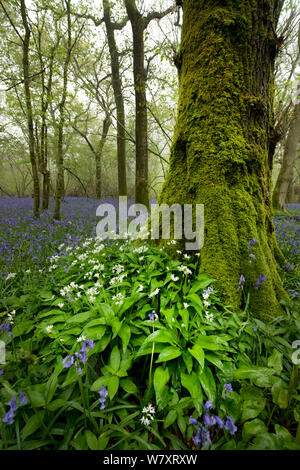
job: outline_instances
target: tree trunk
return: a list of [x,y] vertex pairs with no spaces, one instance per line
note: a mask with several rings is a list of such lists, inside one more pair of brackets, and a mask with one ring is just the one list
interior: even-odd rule
[[68,31],[67,46],[66,56],[64,64],[63,73],[63,85],[62,96],[61,101],[59,105],[59,109],[60,117],[58,127],[58,133],[57,156],[56,162],[57,168],[56,189],[55,198],[54,219],[60,220],[60,210],[61,200],[64,195],[64,169],[63,146],[63,137],[65,118],[65,106],[67,95],[68,75],[68,71],[71,58],[71,52],[72,48],[71,39],[71,12],[70,10],[71,0],[65,0],[67,12]]
[[131,23],[133,36],[133,61],[134,75],[135,97],[136,116],[135,123],[136,153],[136,173],[135,196],[135,202],[143,204],[149,207],[148,163],[148,147],[147,124],[147,111],[146,88],[146,74],[144,62],[144,32],[146,25],[143,17],[139,12],[136,6],[135,0],[125,0],[126,10]]
[[112,83],[117,113],[117,147],[118,169],[118,186],[119,196],[126,196],[127,194],[126,157],[126,147],[125,124],[125,111],[123,94],[120,73],[119,56],[114,34],[114,27],[111,18],[109,0],[103,0],[104,18],[107,34],[108,43],[110,55],[112,75]]
[[102,135],[100,141],[98,150],[95,154],[96,176],[96,198],[100,199],[102,196],[102,178],[101,165],[104,145],[108,134],[109,128],[111,124],[111,120],[110,116],[107,115],[104,120],[103,123]]
[[34,203],[33,212],[35,217],[39,217],[40,195],[40,191],[38,170],[35,151],[35,142],[32,107],[31,94],[30,88],[29,57],[30,33],[30,28],[28,24],[25,0],[21,0],[20,7],[21,5],[21,10],[22,20],[25,31],[25,36],[23,40],[23,66],[24,84],[26,103],[26,109],[28,132],[30,162],[31,162],[33,181],[33,191]]
[[[276,0],[265,2],[254,0],[219,1],[215,0],[184,0],[181,49],[178,56],[180,87],[178,114],[167,179],[160,198],[160,203],[196,203],[205,205],[205,239],[200,258],[200,269],[216,280],[215,284],[224,301],[237,309],[243,306],[243,291],[238,289],[241,274],[247,279],[244,288],[250,291],[250,310],[258,316],[269,318],[282,312],[279,300],[287,297],[282,285],[276,260],[283,261],[283,256],[277,247],[272,218],[271,195],[271,183],[273,148],[273,99],[274,65],[276,41],[274,32],[278,19],[278,10],[275,16]],[[256,257],[255,262],[249,263],[248,243],[252,238],[259,241],[251,248]],[[257,288],[253,287],[261,274],[268,278]]]
[[276,209],[283,209],[284,205],[287,201],[289,188],[293,178],[293,172],[297,154],[297,150],[300,139],[300,103],[295,105],[292,118],[285,144],[283,159],[281,167],[276,184],[273,194],[273,207]]

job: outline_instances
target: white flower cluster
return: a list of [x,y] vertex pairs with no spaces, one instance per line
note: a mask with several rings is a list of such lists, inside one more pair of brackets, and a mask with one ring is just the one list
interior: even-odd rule
[[122,273],[124,270],[124,266],[120,265],[121,264],[117,264],[113,266],[112,271],[113,273],[118,274]]
[[147,426],[154,420],[155,410],[155,409],[150,403],[148,406],[143,408],[142,413],[143,415],[141,419],[141,423]]
[[146,252],[148,251],[148,247],[143,245],[141,246],[136,248],[132,251],[135,253],[141,254]]
[[10,323],[12,325],[14,323],[14,319],[16,312],[17,311],[13,310],[11,312],[7,314],[8,323]]
[[16,273],[10,273],[6,276],[6,280],[8,280],[15,277],[16,275]]
[[155,291],[153,291],[150,295],[149,293],[148,297],[151,298],[158,294],[160,290],[159,288],[156,288]]
[[214,319],[214,317],[212,313],[206,312],[205,317],[207,321],[212,322]]
[[188,267],[184,265],[179,265],[177,269],[181,272],[182,272],[186,275],[190,274],[191,276],[192,272]]
[[124,296],[122,293],[120,293],[116,294],[116,295],[112,297],[112,299],[115,303],[117,305],[122,305],[125,297]]
[[122,274],[121,274],[115,277],[111,278],[110,283],[110,285],[113,285],[122,283],[124,279],[127,275],[128,274],[124,273]]

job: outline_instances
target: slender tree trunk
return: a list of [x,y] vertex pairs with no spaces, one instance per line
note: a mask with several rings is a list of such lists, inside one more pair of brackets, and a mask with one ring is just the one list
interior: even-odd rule
[[27,18],[27,12],[25,0],[21,0],[20,7],[21,5],[21,10],[22,20],[25,31],[25,35],[22,46],[23,46],[23,65],[24,85],[26,101],[26,108],[28,132],[29,144],[29,151],[33,180],[33,188],[34,204],[33,210],[35,218],[39,216],[40,196],[40,191],[38,171],[35,150],[35,142],[32,107],[30,84],[29,61],[30,30]]
[[64,169],[63,146],[63,138],[65,119],[65,105],[67,96],[68,76],[68,71],[71,58],[72,45],[71,30],[71,12],[70,10],[71,0],[65,0],[66,7],[67,11],[68,35],[67,42],[67,48],[63,71],[63,82],[62,97],[60,102],[59,107],[60,118],[58,126],[58,134],[57,157],[56,162],[57,168],[56,189],[55,198],[54,219],[59,220],[61,219],[60,212],[61,200],[64,195]]
[[294,191],[293,189],[294,195],[294,202],[296,203],[300,203],[300,153],[298,150],[298,153],[295,164],[295,174]]
[[104,145],[108,134],[109,128],[111,124],[111,120],[110,116],[107,115],[103,121],[103,125],[102,134],[100,141],[98,150],[95,154],[96,177],[96,196],[99,200],[102,196],[102,176],[101,167],[103,151]]
[[144,32],[146,25],[143,17],[139,12],[136,6],[135,0],[125,0],[126,10],[131,23],[133,36],[133,61],[134,75],[135,97],[136,116],[135,125],[136,151],[136,172],[135,199],[136,203],[141,203],[149,207],[149,194],[148,171],[148,147],[147,124],[147,110],[146,87],[146,74],[144,60]]
[[125,120],[125,111],[123,94],[120,73],[119,56],[114,33],[114,27],[111,18],[109,0],[103,0],[104,18],[106,29],[111,63],[112,79],[112,83],[117,113],[117,147],[118,169],[118,186],[119,196],[126,196],[127,194],[126,157]]
[[[243,291],[238,289],[241,274],[246,278],[244,289],[249,290],[251,311],[258,316],[268,318],[283,313],[279,300],[287,297],[278,272],[277,260],[283,261],[282,254],[277,247],[272,218],[271,195],[271,182],[273,151],[273,105],[274,61],[276,53],[276,38],[274,33],[280,9],[276,0],[264,2],[260,0],[223,0],[183,0],[182,40],[178,59],[180,82],[178,113],[168,175],[160,197],[160,203],[205,204],[205,236],[204,245],[200,253],[200,269],[216,280],[215,284],[224,301],[237,309],[243,306]],[[249,263],[248,243],[252,238],[258,241],[251,249],[256,258],[255,262]],[[253,287],[261,274],[268,279],[257,288]]]
[[273,207],[276,209],[283,209],[285,203],[287,202],[289,187],[292,182],[294,167],[297,155],[297,151],[300,140],[300,103],[295,105],[292,118],[285,144],[283,159],[281,167],[273,194]]

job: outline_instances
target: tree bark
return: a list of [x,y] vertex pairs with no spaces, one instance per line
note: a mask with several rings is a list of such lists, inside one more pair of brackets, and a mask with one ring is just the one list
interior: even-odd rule
[[33,212],[35,217],[39,217],[40,197],[40,191],[38,171],[35,150],[35,142],[32,107],[30,84],[29,52],[30,38],[31,33],[27,18],[27,12],[25,0],[21,0],[20,5],[23,25],[25,30],[25,35],[23,41],[22,40],[23,55],[22,59],[23,65],[24,85],[26,102],[26,111],[28,131],[29,147],[29,153],[32,170],[33,182],[33,189],[34,203]]
[[135,195],[135,202],[143,204],[149,207],[148,167],[148,147],[147,124],[147,110],[146,87],[146,74],[144,60],[144,31],[146,26],[143,17],[138,10],[136,6],[135,0],[125,0],[125,4],[128,16],[130,20],[133,34],[133,62],[134,76],[136,117],[135,122],[136,156],[136,172]]
[[65,0],[65,2],[67,13],[67,47],[65,60],[63,70],[63,82],[62,97],[59,106],[59,113],[60,115],[58,127],[58,133],[57,156],[56,162],[57,168],[56,189],[55,198],[54,219],[59,220],[61,219],[60,210],[61,200],[64,195],[64,169],[63,146],[63,136],[65,120],[65,105],[67,96],[68,76],[68,72],[69,66],[71,59],[72,43],[71,18],[71,12],[70,8],[71,4],[71,0]]
[[[283,262],[283,257],[277,246],[272,218],[271,195],[271,183],[273,151],[273,101],[274,61],[276,53],[276,39],[274,31],[280,10],[277,1],[245,0],[225,1],[209,0],[184,0],[181,48],[178,57],[180,83],[178,115],[175,130],[168,175],[160,197],[160,203],[205,204],[205,236],[204,245],[200,253],[200,269],[216,280],[216,286],[222,298],[236,309],[243,307],[243,291],[238,289],[240,276],[244,275],[246,281],[244,289],[249,290],[251,313],[267,319],[283,312],[279,300],[287,298],[278,271],[277,260]],[[249,263],[248,242],[252,239],[259,241],[251,248],[256,258],[255,262]],[[259,288],[253,288],[260,275],[265,275],[267,279]]]
[[107,34],[108,44],[110,54],[112,77],[112,83],[117,113],[117,147],[118,169],[118,188],[119,196],[126,196],[127,194],[126,157],[125,113],[124,100],[120,73],[119,56],[114,33],[114,26],[111,20],[111,16],[109,0],[103,0],[104,20]]
[[[98,150],[95,154],[96,177],[96,196],[99,200],[102,196],[102,173],[101,169],[103,150],[106,139],[108,134],[109,128],[111,124],[111,120],[110,116],[106,116],[103,121],[103,128]],[[120,192],[119,195],[121,195]]]

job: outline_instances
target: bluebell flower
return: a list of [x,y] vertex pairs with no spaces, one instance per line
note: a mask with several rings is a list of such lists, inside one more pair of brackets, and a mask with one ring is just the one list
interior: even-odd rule
[[239,291],[241,289],[243,289],[243,284],[245,283],[245,279],[244,275],[241,275],[240,277],[239,284],[239,289],[238,287]]
[[2,368],[0,371],[0,376],[4,374],[4,372]]
[[199,425],[197,431],[196,436],[192,439],[195,445],[198,446],[201,444],[201,436],[200,438],[201,430],[201,425]]
[[7,412],[5,416],[2,420],[2,422],[6,423],[10,425],[13,424],[15,415],[14,416],[14,411],[11,407],[8,412]]
[[192,417],[190,417],[189,422],[189,424],[196,425],[198,425],[198,421]]
[[210,410],[213,406],[211,401],[207,401],[204,406],[205,411],[206,410]]
[[62,363],[65,369],[66,368],[70,368],[74,363],[74,357],[71,355],[67,355],[69,356],[65,356],[67,357],[63,359]]
[[215,425],[216,424],[216,420],[214,416],[215,415],[210,416],[207,414],[205,414],[204,417],[204,422],[205,426],[210,427]]
[[223,420],[218,416],[216,415],[214,416],[216,421],[216,422],[218,425],[220,429],[222,429],[224,425],[224,424]]
[[100,391],[99,390],[100,397],[100,401],[101,405],[100,410],[105,409],[105,401],[108,394],[109,393],[107,389],[102,385]]
[[149,314],[149,319],[154,322],[157,321],[158,317],[158,316],[154,310]]
[[234,392],[233,391],[231,383],[225,383],[224,386],[224,390],[230,393]]
[[25,394],[21,391],[20,390],[20,395],[19,399],[20,401],[20,405],[26,405],[27,403],[27,399]]
[[208,430],[204,428],[202,430],[202,444],[204,447],[208,445],[210,445],[212,444],[210,436],[210,434],[209,430]]
[[237,429],[237,428],[234,423],[233,419],[229,416],[227,416],[227,420],[226,420],[224,428],[229,431],[230,434],[233,435],[236,433]]

